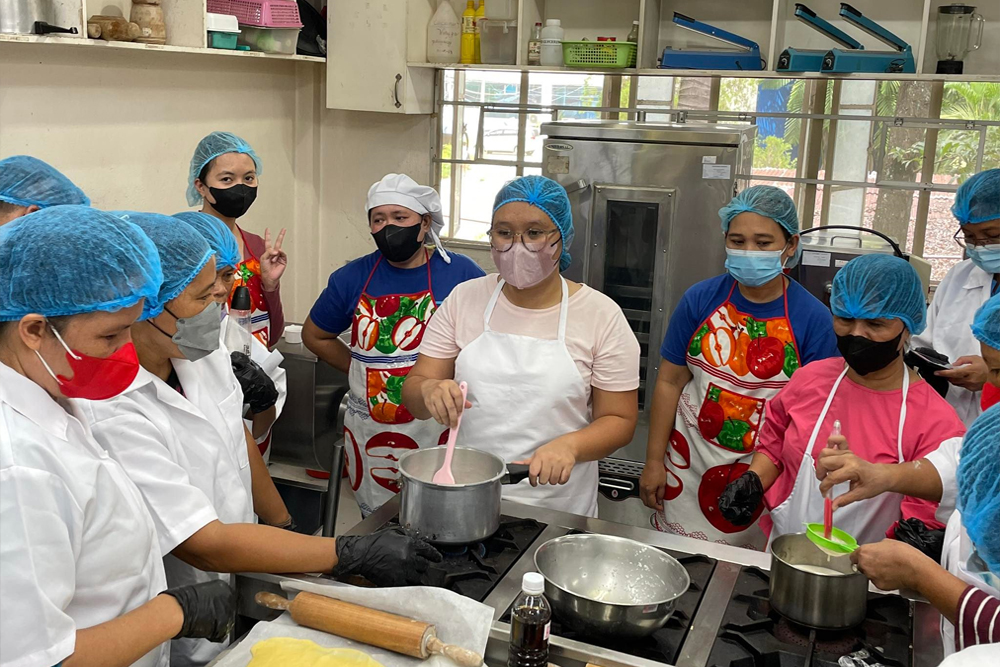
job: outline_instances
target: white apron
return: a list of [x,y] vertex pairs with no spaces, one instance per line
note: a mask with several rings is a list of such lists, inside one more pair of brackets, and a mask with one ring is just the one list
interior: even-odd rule
[[383,258],[379,256],[362,291],[353,318],[349,375],[350,393],[345,421],[345,462],[353,490],[364,518],[400,492],[398,461],[403,454],[412,449],[432,447],[442,443],[442,427],[433,420],[417,421],[401,403],[402,384],[416,360],[425,326],[437,308],[432,291],[430,258],[428,254],[426,264],[428,286],[426,290],[410,294],[391,294],[375,297],[367,293],[368,286]]
[[[484,332],[460,352],[455,363],[455,381],[468,383],[468,399],[474,407],[465,411],[457,445],[490,451],[509,463],[530,458],[538,448],[563,435],[580,430],[591,423],[591,388],[582,378],[566,346],[565,339],[568,316],[568,285],[563,278],[557,339],[549,340],[492,331],[489,322],[506,281],[500,279],[484,313]],[[575,465],[567,484],[532,487],[526,479],[517,485],[504,487],[503,498],[526,504],[592,517],[597,517],[598,463],[593,461]]]
[[[823,522],[824,500],[819,490],[820,483],[816,478],[812,451],[837,390],[849,370],[845,363],[845,368],[834,384],[816,423],[804,452],[793,488],[787,499],[771,511],[773,526],[768,543],[768,550],[775,539],[783,534],[804,532],[804,522]],[[901,518],[900,506],[903,496],[893,493],[884,493],[874,498],[857,502],[837,510],[834,517],[836,527],[849,533],[861,544],[877,542],[885,538],[885,531]],[[908,371],[904,365],[901,406],[897,439],[898,462],[903,462],[902,440],[906,414],[906,404],[910,383]],[[848,491],[850,487],[849,481],[833,487],[832,494],[834,498]]]
[[[975,587],[995,597],[1000,597],[1000,590],[990,585],[980,576],[968,569],[968,561],[973,549],[971,541],[961,522],[961,512],[956,510],[948,521],[945,533],[942,555],[942,565],[946,570],[966,583]],[[955,627],[942,616],[940,626],[945,658],[955,652]],[[962,649],[972,644],[963,638]]]

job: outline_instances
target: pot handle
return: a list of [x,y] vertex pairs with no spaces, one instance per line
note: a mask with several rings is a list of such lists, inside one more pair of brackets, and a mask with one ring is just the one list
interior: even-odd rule
[[506,485],[511,485],[516,484],[528,478],[529,474],[529,465],[525,464],[507,464],[506,468],[507,472],[501,480],[501,484]]

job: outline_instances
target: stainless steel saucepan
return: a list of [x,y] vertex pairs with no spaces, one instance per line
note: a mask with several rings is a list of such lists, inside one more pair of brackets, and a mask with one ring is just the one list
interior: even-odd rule
[[690,577],[686,569],[673,557],[653,547],[625,538],[595,534],[566,535],[549,541],[537,550],[534,559],[536,567],[546,580],[546,594],[558,619],[579,632],[619,638],[637,638],[647,636],[665,625],[674,611],[677,599],[690,588]]
[[402,527],[415,531],[426,540],[439,545],[461,545],[483,541],[499,530],[502,485],[519,483],[528,476],[528,467],[524,465],[508,465],[499,457],[491,453],[469,448],[455,447],[451,469],[457,484],[451,485],[434,484],[431,480],[444,461],[446,447],[434,447],[409,451],[401,457],[399,463],[401,494],[399,520]]
[[775,539],[771,547],[770,590],[770,602],[773,608],[791,621],[815,629],[846,629],[857,625],[865,619],[869,579],[855,569],[849,557],[845,555],[828,555],[810,541],[805,533],[783,535]]

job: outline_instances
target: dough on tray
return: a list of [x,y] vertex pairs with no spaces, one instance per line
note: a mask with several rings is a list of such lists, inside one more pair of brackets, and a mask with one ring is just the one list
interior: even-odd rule
[[363,652],[357,650],[338,648],[334,649],[322,647],[314,642],[308,640],[288,638],[272,638],[256,643],[251,649],[252,659],[247,667],[382,667],[382,665]]

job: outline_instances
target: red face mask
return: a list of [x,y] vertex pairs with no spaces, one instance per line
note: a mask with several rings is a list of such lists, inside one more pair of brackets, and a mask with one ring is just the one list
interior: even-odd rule
[[59,384],[61,393],[68,398],[78,398],[90,400],[104,400],[118,395],[125,391],[138,374],[139,364],[134,344],[130,341],[106,358],[93,357],[74,352],[68,347],[54,327],[49,326],[66,351],[66,358],[73,371],[73,377],[69,379],[55,374],[36,349],[36,353],[48,372]]

